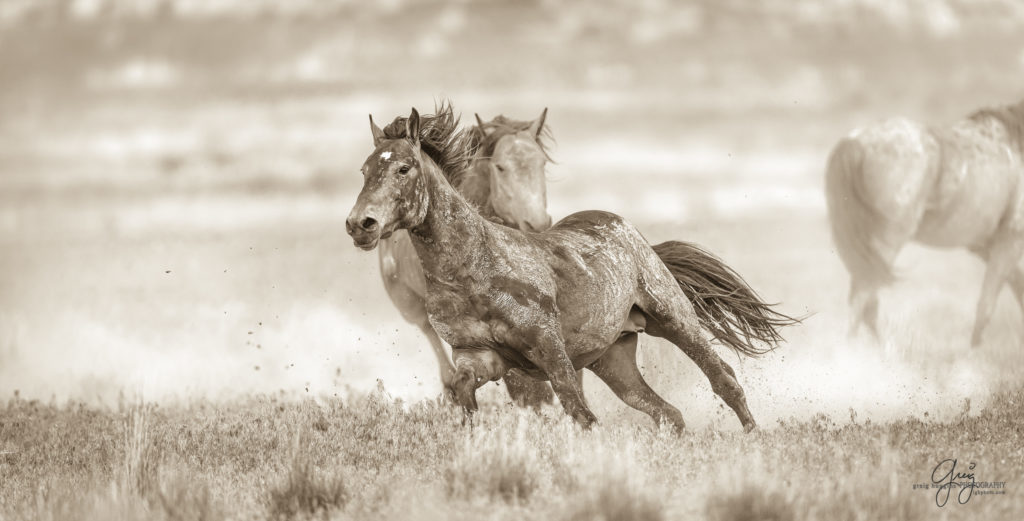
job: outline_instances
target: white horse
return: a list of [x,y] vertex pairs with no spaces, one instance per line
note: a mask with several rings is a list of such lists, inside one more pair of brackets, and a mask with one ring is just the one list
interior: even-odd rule
[[864,323],[877,338],[878,289],[894,280],[892,265],[900,249],[910,240],[941,248],[967,248],[987,263],[971,339],[972,346],[978,346],[1004,283],[1009,284],[1019,302],[1024,307],[1024,274],[1017,265],[1024,247],[1024,167],[1024,101],[1016,105],[980,110],[947,128],[932,127],[904,118],[890,119],[855,131],[833,148],[826,172],[826,191],[832,232],[837,251],[851,276],[849,301],[852,309],[851,333]]

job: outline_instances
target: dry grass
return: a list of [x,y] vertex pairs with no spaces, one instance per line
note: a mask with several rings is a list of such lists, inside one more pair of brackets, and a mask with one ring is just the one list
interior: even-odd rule
[[665,508],[662,500],[654,496],[651,492],[642,490],[619,474],[603,475],[587,485],[572,500],[567,519],[573,521],[660,521],[666,518]]
[[269,516],[273,519],[284,519],[288,520],[303,516],[327,515],[333,511],[344,507],[348,497],[344,480],[340,475],[327,470],[317,469],[311,458],[304,436],[296,436],[291,456],[292,461],[286,477],[268,491],[268,506]]
[[511,436],[505,431],[475,433],[467,438],[458,456],[451,461],[444,473],[446,489],[449,496],[465,499],[479,497],[508,502],[526,502],[541,485],[538,475],[542,465],[535,452],[523,443],[523,425],[521,421],[516,433]]
[[281,402],[264,396],[230,403],[133,408],[126,412],[12,400],[0,409],[2,442],[18,451],[0,461],[0,517],[7,519],[150,519],[183,520],[326,518],[369,519],[404,519],[411,507],[421,519],[542,518],[626,520],[707,519],[711,521],[927,519],[940,516],[1004,519],[1024,508],[1021,494],[974,497],[969,504],[936,508],[930,491],[912,490],[912,485],[926,480],[938,457],[954,456],[978,462],[978,479],[1010,481],[1024,471],[1024,456],[1019,443],[1019,408],[1024,390],[997,395],[984,410],[943,423],[912,420],[839,425],[823,419],[784,422],[750,435],[710,430],[691,431],[680,436],[645,426],[606,423],[590,432],[581,431],[553,407],[539,414],[511,409],[483,408],[472,427],[462,425],[458,412],[435,403],[403,405],[378,394],[324,402]]

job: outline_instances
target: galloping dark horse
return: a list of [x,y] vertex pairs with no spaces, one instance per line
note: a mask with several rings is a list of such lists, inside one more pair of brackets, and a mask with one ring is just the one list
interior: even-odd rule
[[[546,108],[536,121],[517,121],[500,115],[486,124],[477,117],[478,125],[470,130],[468,147],[472,152],[468,167],[454,184],[458,191],[487,218],[519,229],[542,230],[550,226],[551,219],[546,210],[546,191],[545,164],[549,161],[544,141],[549,137],[544,127]],[[420,261],[407,231],[398,229],[393,235],[380,241],[379,256],[381,275],[390,298],[406,320],[419,327],[428,340],[437,359],[443,388],[451,395],[455,369],[441,340],[429,322],[426,309],[427,287]],[[549,384],[533,379],[514,370],[503,378],[512,400],[521,405],[537,406],[554,400]],[[433,127],[453,126],[457,123],[451,111],[442,106],[438,112],[452,119],[443,125],[438,121]]]
[[586,367],[604,381],[627,404],[679,429],[685,426],[680,412],[661,398],[647,385],[636,366],[635,349],[639,331],[669,339],[687,354],[709,378],[713,389],[736,413],[746,431],[756,427],[733,369],[720,358],[700,330],[703,324],[724,343],[751,357],[767,350],[753,345],[759,341],[774,344],[780,339],[776,327],[794,322],[766,306],[729,267],[700,249],[681,242],[665,243],[660,256],[635,228],[616,215],[598,211],[576,212],[542,233],[523,232],[484,220],[452,186],[467,150],[465,137],[442,115],[422,118],[414,108],[408,119],[397,119],[384,132],[371,123],[375,148],[362,167],[364,186],[345,224],[357,247],[369,250],[399,229],[408,229],[428,283],[427,309],[436,331],[453,346],[456,369],[455,385],[458,402],[470,412],[476,409],[475,390],[484,382],[499,378],[514,367],[534,377],[549,380],[566,412],[585,427],[597,421],[584,399],[575,370]]

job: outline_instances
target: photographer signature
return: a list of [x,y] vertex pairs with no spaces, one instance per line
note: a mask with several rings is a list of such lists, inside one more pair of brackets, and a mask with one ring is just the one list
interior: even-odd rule
[[945,459],[937,464],[931,475],[932,484],[940,485],[936,493],[936,505],[941,508],[947,504],[953,486],[961,487],[956,499],[959,504],[966,504],[972,496],[976,484],[974,470],[976,466],[975,462],[970,463],[966,472],[957,471],[957,459]]

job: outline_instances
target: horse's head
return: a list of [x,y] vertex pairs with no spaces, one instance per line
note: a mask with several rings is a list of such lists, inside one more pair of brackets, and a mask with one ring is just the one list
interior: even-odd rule
[[548,157],[541,143],[547,109],[543,110],[539,118],[527,124],[518,125],[499,116],[489,123],[483,123],[477,115],[478,126],[485,135],[485,158],[490,187],[489,204],[503,221],[524,230],[541,231],[551,226],[551,217],[547,214],[545,167]]
[[423,222],[427,209],[427,195],[420,143],[420,116],[414,107],[406,123],[404,138],[389,138],[369,117],[375,148],[362,166],[364,185],[346,221],[346,229],[357,247],[366,250],[372,250],[381,238],[387,238],[397,229],[414,227]]

